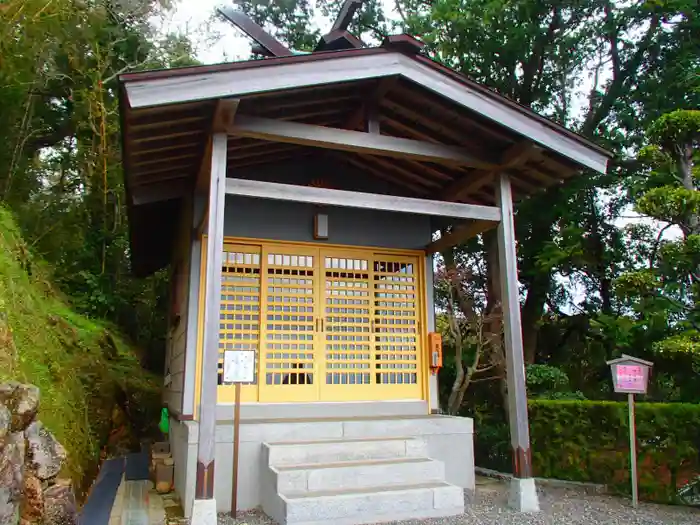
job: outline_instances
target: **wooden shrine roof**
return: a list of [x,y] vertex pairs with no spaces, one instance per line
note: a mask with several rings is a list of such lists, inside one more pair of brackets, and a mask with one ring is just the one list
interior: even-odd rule
[[[511,176],[515,199],[522,199],[539,190],[569,179],[586,167],[603,172],[610,154],[599,146],[421,54],[408,51],[396,40],[377,48],[347,49],[214,65],[125,74],[120,76],[120,91],[124,162],[135,269],[140,274],[150,273],[163,262],[139,262],[142,253],[165,250],[171,241],[183,197],[191,194],[204,157],[217,103],[221,98],[238,98],[237,114],[361,131],[459,147],[480,160],[478,166],[425,162],[346,151],[334,151],[334,158],[390,183],[397,195],[494,205],[494,174],[506,170]],[[226,168],[233,173],[245,167],[294,161],[316,154],[318,148],[230,135]],[[316,68],[295,85],[302,68]],[[471,98],[458,100],[461,91]],[[387,71],[382,64],[397,68]]]

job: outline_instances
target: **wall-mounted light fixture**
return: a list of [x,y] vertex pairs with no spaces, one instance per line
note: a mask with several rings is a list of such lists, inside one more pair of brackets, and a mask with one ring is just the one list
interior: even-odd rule
[[314,216],[314,234],[313,232],[314,239],[321,240],[327,240],[329,235],[328,228],[328,215],[325,213],[320,213],[316,212]]

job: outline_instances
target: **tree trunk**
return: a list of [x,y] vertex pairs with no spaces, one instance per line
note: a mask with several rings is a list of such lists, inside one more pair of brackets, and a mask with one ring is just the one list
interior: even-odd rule
[[486,314],[489,318],[486,328],[490,342],[490,349],[492,353],[491,362],[495,364],[494,375],[501,378],[499,387],[506,416],[508,418],[507,372],[505,364],[505,356],[503,348],[501,307],[502,302],[497,239],[495,230],[491,230],[483,234],[487,276],[487,299]]
[[[679,174],[683,182],[683,187],[688,190],[692,191],[696,190],[692,171],[693,165],[693,145],[692,144],[683,144],[678,147],[678,166]],[[697,213],[691,213],[687,219],[688,225],[688,234],[700,234],[700,218]]]
[[523,347],[525,364],[527,365],[535,363],[540,324],[546,302],[549,282],[549,276],[545,274],[538,274],[530,285],[524,305],[523,305],[521,318],[523,335]]

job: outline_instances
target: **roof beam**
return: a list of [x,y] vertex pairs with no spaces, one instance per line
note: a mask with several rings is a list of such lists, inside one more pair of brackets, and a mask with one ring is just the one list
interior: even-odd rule
[[211,133],[226,133],[228,129],[233,123],[240,101],[239,99],[220,99],[217,102],[212,118]]
[[428,244],[425,248],[426,254],[431,254],[441,252],[456,245],[461,244],[481,233],[497,226],[499,222],[495,222],[480,220],[476,220],[453,228],[452,231],[444,235],[439,239]]
[[292,185],[260,181],[229,178],[226,182],[226,194],[258,198],[308,203],[312,204],[378,210],[404,213],[498,222],[501,217],[500,209],[496,207],[457,203],[369,193]]
[[279,57],[284,56],[292,56],[293,52],[282,44],[244,13],[229,6],[217,7],[217,11],[220,15],[240,29],[252,39],[271,56]]
[[540,149],[537,145],[527,140],[523,140],[513,145],[502,155],[499,165],[487,170],[477,170],[466,175],[456,181],[441,192],[440,198],[447,200],[457,200],[478,190],[494,178],[497,172],[504,169],[513,168],[525,163],[533,156],[539,153]]
[[229,130],[229,134],[278,142],[284,142],[322,148],[398,158],[405,158],[432,162],[479,167],[491,166],[467,152],[462,148],[407,139],[307,124],[239,115]]
[[379,80],[375,89],[371,94],[350,117],[343,128],[353,130],[357,129],[362,122],[368,117],[368,109],[373,108],[378,112],[380,106],[382,101],[390,90],[394,87],[398,80],[397,76],[386,77]]

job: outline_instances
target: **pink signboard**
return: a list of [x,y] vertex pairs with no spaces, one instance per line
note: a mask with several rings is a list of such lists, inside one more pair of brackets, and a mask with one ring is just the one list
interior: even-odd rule
[[629,391],[629,390],[638,391],[644,391],[646,386],[645,381],[644,367],[639,365],[618,365],[616,368],[616,375],[615,379],[616,383],[616,390]]

